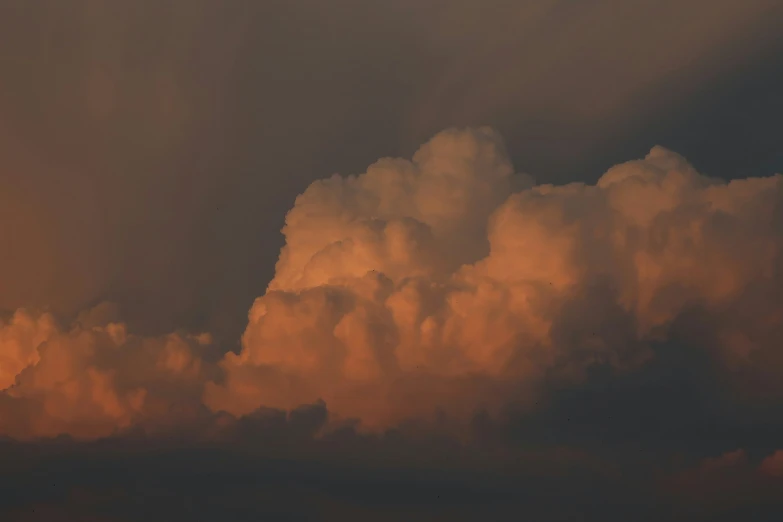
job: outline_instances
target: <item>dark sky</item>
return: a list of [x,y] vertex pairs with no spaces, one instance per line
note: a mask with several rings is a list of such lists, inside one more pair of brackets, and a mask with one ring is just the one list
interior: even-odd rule
[[493,125],[505,136],[514,165],[542,182],[595,181],[609,166],[642,156],[656,143],[680,152],[705,174],[729,178],[780,172],[781,46],[777,22],[783,8],[776,1],[641,1],[449,2],[441,1],[378,3],[344,0],[332,2],[90,1],[3,2],[0,106],[4,184],[18,191],[5,196],[28,208],[43,208],[36,232],[60,238],[45,245],[10,229],[13,212],[1,231],[15,253],[4,265],[0,307],[51,306],[67,315],[104,299],[120,303],[128,319],[144,329],[206,326],[225,332],[230,339],[243,328],[245,311],[269,281],[282,239],[278,232],[293,200],[311,181],[334,173],[357,174],[381,156],[408,156],[430,136],[451,125]]
[[[381,157],[410,157],[420,145],[445,128],[491,125],[503,136],[513,166],[543,184],[594,183],[612,166],[644,156],[657,144],[681,154],[702,174],[727,180],[783,173],[783,3],[778,0],[327,0],[4,0],[0,2],[0,319],[20,308],[52,312],[64,324],[101,302],[111,302],[134,335],[156,335],[176,330],[211,332],[222,352],[238,349],[251,306],[275,274],[286,213],[311,182],[335,174],[359,174]],[[83,444],[64,439],[37,443],[0,440],[0,519],[27,520],[304,520],[406,520],[518,520],[524,511],[534,520],[645,520],[681,519],[772,520],[781,484],[758,471],[767,456],[783,447],[782,402],[756,389],[752,406],[724,393],[724,382],[702,356],[718,320],[739,321],[741,303],[764,302],[767,310],[780,310],[780,299],[755,287],[714,313],[696,302],[655,349],[655,363],[622,378],[595,370],[574,389],[549,380],[547,406],[531,414],[510,409],[500,421],[477,416],[470,429],[472,445],[451,451],[462,436],[441,426],[422,440],[419,429],[375,435],[350,427],[320,439],[327,413],[315,406],[298,416],[277,411],[235,421],[217,441],[202,433],[179,433],[163,441],[144,435]],[[778,255],[773,287],[783,289],[783,255]],[[763,360],[774,366],[782,358],[776,351]],[[713,503],[729,491],[740,500]],[[707,332],[693,344],[692,328]]]

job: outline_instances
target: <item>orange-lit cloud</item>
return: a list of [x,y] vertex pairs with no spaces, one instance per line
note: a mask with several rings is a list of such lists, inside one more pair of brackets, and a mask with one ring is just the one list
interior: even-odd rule
[[783,450],[778,450],[766,457],[762,462],[759,469],[760,472],[771,477],[779,478],[783,478]]
[[0,433],[26,438],[66,433],[83,438],[101,437],[139,425],[150,429],[195,419],[203,408],[240,417],[262,407],[289,409],[323,400],[335,416],[359,418],[368,427],[387,427],[410,418],[431,418],[437,411],[460,417],[513,402],[532,405],[553,378],[568,383],[579,382],[592,364],[608,364],[620,372],[638,367],[654,356],[649,345],[666,337],[674,322],[696,307],[710,324],[710,338],[702,339],[712,357],[740,389],[777,390],[783,359],[775,342],[783,331],[783,306],[776,290],[781,284],[783,175],[726,182],[702,176],[679,155],[657,146],[644,158],[612,167],[596,184],[534,185],[530,177],[514,172],[499,134],[488,128],[443,131],[421,147],[411,160],[382,159],[360,176],[334,177],[313,183],[296,201],[286,218],[285,243],[267,292],[252,304],[240,354],[227,353],[217,366],[201,356],[214,348],[209,337],[176,333],[150,337],[131,334],[106,304],[81,314],[68,328],[60,327],[52,316],[19,310],[0,326]]
[[37,347],[56,334],[57,328],[53,316],[46,314],[36,317],[23,310],[18,310],[8,321],[0,322],[0,390],[4,390],[13,385],[18,374],[27,367],[37,364],[41,358]]
[[779,327],[780,305],[749,298],[749,289],[778,282],[782,226],[775,218],[783,192],[783,176],[726,182],[702,176],[679,155],[657,146],[643,159],[612,167],[595,185],[532,186],[528,177],[515,174],[500,137],[491,129],[445,130],[419,149],[412,161],[385,159],[370,167],[364,175],[316,181],[297,200],[282,229],[287,240],[267,293],[253,303],[240,355],[228,354],[221,365],[227,376],[223,384],[208,383],[204,400],[210,408],[244,414],[262,405],[285,408],[323,398],[338,415],[359,417],[369,424],[384,425],[440,409],[455,412],[493,403],[499,397],[523,399],[547,373],[556,369],[577,377],[590,363],[607,362],[621,369],[640,364],[649,356],[645,344],[661,337],[682,312],[698,304],[717,316],[738,301],[764,314],[763,325],[729,323],[720,328],[717,353],[737,358],[746,351],[770,351],[769,343],[742,340]]
[[715,519],[720,515],[731,512],[744,505],[755,506],[769,505],[780,497],[780,450],[764,458],[760,464],[754,464],[744,449],[737,449],[720,455],[706,458],[693,467],[682,470],[668,480],[669,492],[681,501],[687,515],[686,519]]
[[68,329],[59,328],[50,315],[35,316],[19,310],[9,322],[0,326],[0,351],[3,355],[3,391],[0,395],[0,432],[18,438],[48,437],[64,433],[80,438],[95,438],[110,435],[138,423],[160,424],[181,421],[182,412],[197,410],[198,398],[206,375],[199,353],[212,342],[208,335],[194,336],[175,334],[153,338],[143,338],[128,334],[125,325],[118,323],[95,325],[76,323]]

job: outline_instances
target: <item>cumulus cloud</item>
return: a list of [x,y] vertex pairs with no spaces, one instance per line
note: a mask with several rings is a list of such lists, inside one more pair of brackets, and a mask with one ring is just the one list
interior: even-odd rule
[[0,324],[0,347],[3,391],[0,395],[0,433],[19,438],[49,437],[64,434],[90,439],[111,435],[140,423],[159,427],[168,423],[183,422],[200,410],[199,396],[205,379],[209,377],[201,356],[209,347],[211,340],[207,334],[197,336],[175,333],[161,337],[147,338],[129,334],[123,323],[103,323],[100,319],[107,311],[101,307],[84,314],[69,328],[60,328],[50,314],[37,315],[18,310],[7,323]]
[[0,362],[0,390],[5,390],[14,384],[17,375],[24,369],[37,363],[41,359],[37,348],[57,331],[57,327],[52,316],[48,314],[35,317],[23,310],[18,310],[8,321],[0,322]]
[[780,284],[782,176],[726,182],[700,175],[682,156],[657,146],[645,158],[613,167],[595,184],[533,185],[529,177],[515,173],[499,135],[489,128],[444,131],[422,146],[410,160],[384,158],[361,175],[316,181],[297,199],[283,230],[286,242],[267,292],[253,304],[239,354],[228,353],[222,363],[225,382],[207,384],[205,402],[211,408],[243,415],[262,405],[287,408],[322,398],[337,415],[361,417],[367,424],[386,425],[441,409],[457,413],[502,401],[535,398],[544,379],[553,374],[569,379],[578,378],[591,364],[609,364],[619,370],[635,367],[650,357],[648,343],[663,338],[675,319],[698,306],[711,318],[721,318],[739,304],[759,315],[755,323],[727,321],[720,326],[712,349],[729,370],[744,364],[752,373],[770,370],[758,361],[777,359],[771,336],[779,329],[780,299],[761,290]]
[[360,175],[318,180],[296,199],[283,230],[286,241],[267,291],[251,307],[240,353],[221,354],[209,337],[176,333],[156,337],[131,334],[113,306],[104,304],[80,314],[69,327],[61,327],[52,315],[19,310],[0,325],[0,432],[18,437],[52,436],[63,433],[85,438],[101,437],[137,426],[153,429],[208,417],[220,427],[222,415],[241,417],[262,408],[290,409],[324,400],[335,418],[359,418],[365,427],[386,428],[414,418],[431,420],[442,414],[464,420],[481,410],[497,412],[510,404],[532,408],[554,381],[567,385],[583,382],[592,366],[607,366],[620,373],[635,370],[656,356],[652,344],[668,339],[674,327],[698,333],[692,340],[738,391],[766,399],[779,397],[783,358],[775,341],[783,332],[781,289],[783,175],[726,182],[701,175],[680,155],[657,146],[644,158],[612,167],[596,184],[535,185],[529,176],[515,172],[499,134],[490,128],[444,130],[421,147],[410,160],[383,158]]

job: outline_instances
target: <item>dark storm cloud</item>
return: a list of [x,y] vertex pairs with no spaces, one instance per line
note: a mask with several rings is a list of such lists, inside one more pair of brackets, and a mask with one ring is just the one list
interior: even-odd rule
[[[112,439],[86,444],[65,439],[33,445],[5,442],[0,447],[5,464],[0,477],[2,510],[14,520],[193,520],[255,520],[260,516],[281,520],[403,520],[517,520],[528,517],[538,520],[677,520],[715,520],[717,516],[753,516],[752,520],[770,520],[780,505],[780,479],[760,472],[760,458],[747,456],[744,451],[726,451],[701,460],[657,463],[658,455],[645,449],[630,457],[622,451],[599,456],[552,441],[544,445],[524,438],[504,439],[505,424],[488,425],[478,417],[472,442],[460,442],[446,433],[422,435],[403,427],[378,435],[362,435],[349,426],[325,432],[325,405],[312,405],[287,414],[271,410],[257,412],[226,432],[225,442],[196,443],[193,436],[166,441]],[[732,493],[722,501],[714,496],[723,491]],[[543,421],[554,433],[562,427]]]

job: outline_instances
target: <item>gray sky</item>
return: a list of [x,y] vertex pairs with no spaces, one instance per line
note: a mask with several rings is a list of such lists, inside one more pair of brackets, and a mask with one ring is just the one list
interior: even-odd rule
[[370,2],[356,0],[275,2],[231,1],[18,1],[0,5],[0,175],[6,214],[0,233],[9,250],[0,264],[1,307],[48,306],[67,314],[104,299],[118,301],[131,323],[142,329],[207,326],[231,337],[243,328],[247,307],[269,281],[282,239],[278,233],[286,210],[310,181],[335,173],[357,173],[381,156],[408,155],[430,136],[448,126],[490,124],[502,131],[516,166],[543,181],[594,180],[609,166],[638,156],[657,143],[677,150],[710,174],[723,176],[766,175],[779,168],[781,62],[778,23],[783,6],[773,0],[731,1],[622,1],[618,0],[511,2],[436,1]]

